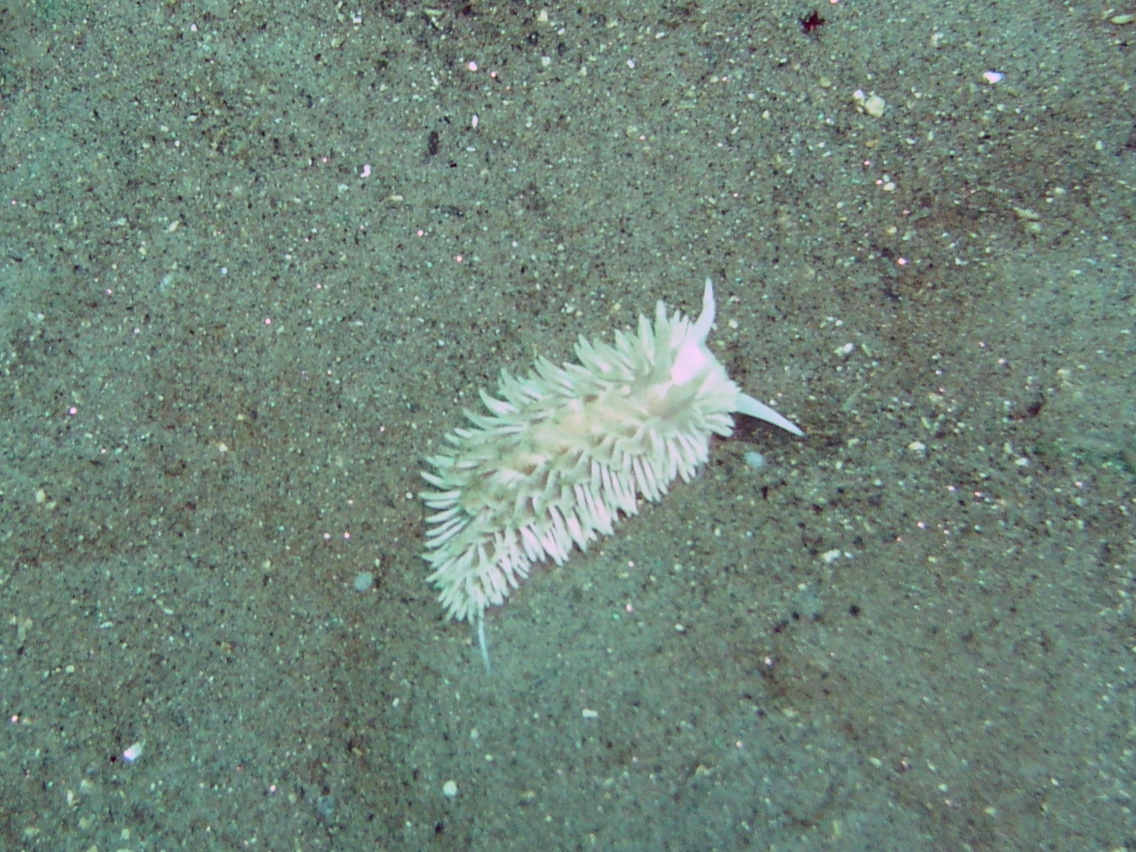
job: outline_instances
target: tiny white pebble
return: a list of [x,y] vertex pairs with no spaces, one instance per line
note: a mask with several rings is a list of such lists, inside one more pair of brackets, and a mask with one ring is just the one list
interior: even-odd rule
[[374,574],[369,571],[363,571],[358,574],[354,581],[354,587],[357,592],[363,593],[371,589],[374,583]]
[[881,116],[886,108],[886,103],[884,99],[875,94],[867,95],[861,90],[858,89],[853,95],[853,99],[862,111],[872,116],[877,118]]
[[753,470],[760,470],[764,468],[766,463],[764,456],[759,452],[755,451],[749,451],[744,454],[744,459],[747,466]]
[[582,711],[583,718],[588,719],[597,719],[599,715],[598,712],[592,709],[584,708]]
[[877,95],[872,94],[863,101],[863,109],[870,116],[878,118],[882,116],[886,108],[886,104],[885,100]]
[[448,798],[454,798],[458,792],[458,786],[454,780],[449,780],[444,783],[442,790],[444,795]]

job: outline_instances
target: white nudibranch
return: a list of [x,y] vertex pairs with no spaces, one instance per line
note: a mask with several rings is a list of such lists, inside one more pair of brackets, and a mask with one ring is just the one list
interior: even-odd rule
[[580,363],[558,366],[540,357],[532,374],[519,378],[502,369],[497,399],[480,391],[489,415],[466,411],[473,428],[459,428],[445,437],[450,447],[426,460],[435,469],[422,475],[434,489],[420,494],[429,510],[426,559],[448,617],[477,623],[484,662],[488,665],[483,618],[486,607],[500,604],[539,561],[549,558],[562,565],[575,545],[583,551],[599,534],[610,535],[619,516],[637,514],[640,497],[658,501],[677,476],[688,482],[708,460],[710,435],[730,436],[735,412],[759,418],[799,436],[803,431],[777,411],[742,392],[706,344],[716,314],[713,286],[706,280],[701,316],[694,323],[679,310],[668,316],[664,302],[658,301],[654,323],[640,315],[637,335],[616,331],[614,345],[579,338],[574,350]]

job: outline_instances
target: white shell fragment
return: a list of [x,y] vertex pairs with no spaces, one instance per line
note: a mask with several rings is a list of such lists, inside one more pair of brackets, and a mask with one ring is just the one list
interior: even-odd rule
[[886,101],[881,97],[875,94],[866,95],[862,90],[857,90],[853,95],[853,99],[861,110],[872,117],[877,118],[882,116],[886,108]]

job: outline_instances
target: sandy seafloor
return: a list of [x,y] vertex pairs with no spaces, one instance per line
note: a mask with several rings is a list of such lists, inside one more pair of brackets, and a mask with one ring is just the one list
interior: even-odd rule
[[[1134,22],[1131,2],[955,2],[499,4],[80,2],[9,4],[0,19],[0,710],[0,848],[7,850],[973,850],[1133,850],[1136,786],[1136,367]],[[486,619],[494,670],[487,676],[468,625],[447,623],[424,576],[420,465],[503,366],[524,372],[538,354],[569,360],[576,335],[605,336],[666,302],[696,312],[706,276],[716,280],[720,312],[712,343],[735,380],[803,425],[805,440],[747,420],[732,440],[715,441],[709,468],[562,568],[543,567]],[[798,20],[816,8],[826,23],[805,34]],[[376,586],[359,594],[353,581],[369,569]]]

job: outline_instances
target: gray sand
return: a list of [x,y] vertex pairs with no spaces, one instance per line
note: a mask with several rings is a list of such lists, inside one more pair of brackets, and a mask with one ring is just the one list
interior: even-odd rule
[[[1136,791],[1136,401],[1134,42],[1131,4],[852,1],[815,6],[826,22],[805,33],[798,2],[531,5],[119,2],[90,6],[58,0],[10,5],[0,16],[0,619],[0,848],[7,850],[817,850],[1136,850],[1131,798]],[[577,334],[605,336],[660,300],[697,314],[705,277],[716,280],[719,325],[711,339],[735,381],[803,426],[805,440],[746,419],[703,473],[561,568],[543,567],[486,619],[494,672],[485,674],[470,626],[446,622],[424,575],[420,464],[503,367],[524,372],[538,354],[567,360]]]

